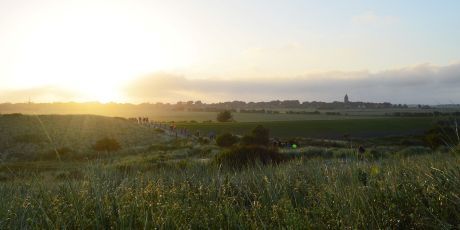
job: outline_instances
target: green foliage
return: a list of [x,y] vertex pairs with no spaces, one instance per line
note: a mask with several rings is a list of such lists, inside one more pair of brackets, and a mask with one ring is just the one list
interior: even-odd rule
[[225,110],[223,111],[218,113],[217,116],[217,121],[222,122],[227,122],[232,120],[233,116],[229,110]]
[[248,166],[253,166],[259,163],[264,165],[274,163],[279,163],[283,160],[283,156],[279,152],[274,149],[261,146],[253,145],[236,146],[228,150],[223,152],[216,157],[215,161],[217,164],[233,168],[240,168]]
[[117,151],[121,149],[121,146],[117,140],[113,138],[103,138],[99,140],[93,145],[93,149],[96,151],[106,151],[108,152]]
[[269,130],[262,126],[263,125],[259,125],[255,127],[250,134],[243,136],[243,138],[241,140],[241,144],[246,145],[257,145],[268,146],[270,142],[269,138],[269,134],[270,134]]
[[172,229],[179,228],[202,229],[258,229],[262,228],[311,229],[456,229],[460,224],[460,172],[458,158],[447,154],[419,156],[407,159],[388,159],[377,162],[366,162],[360,161],[345,163],[340,160],[323,160],[294,161],[281,164],[275,167],[269,165],[238,171],[182,160],[174,164],[166,163],[141,173],[135,168],[120,170],[108,168],[103,164],[96,164],[76,170],[61,169],[52,177],[34,173],[29,175],[11,174],[6,171],[1,174],[10,179],[0,182],[0,229],[22,228],[26,229],[37,228],[41,229],[58,228],[83,229],[95,228],[100,229]]
[[425,142],[430,148],[435,149],[441,146],[446,146],[458,144],[459,139],[458,141],[457,131],[455,127],[455,123],[451,121],[440,121],[425,133],[424,140]]
[[239,138],[237,136],[233,135],[230,133],[225,133],[218,136],[217,135],[216,141],[217,145],[221,147],[230,147],[237,143],[239,140]]

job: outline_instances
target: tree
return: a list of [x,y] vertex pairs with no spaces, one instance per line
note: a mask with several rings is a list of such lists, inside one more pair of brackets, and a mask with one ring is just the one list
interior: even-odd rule
[[237,136],[233,135],[230,133],[225,133],[220,135],[216,138],[216,142],[218,146],[223,147],[230,147],[237,143],[239,140],[239,138]]
[[231,121],[233,117],[230,111],[226,110],[223,111],[217,114],[217,121],[222,122],[226,122]]
[[99,140],[91,147],[95,150],[98,151],[106,151],[109,153],[112,151],[116,151],[121,149],[121,146],[117,140],[112,138],[103,138]]

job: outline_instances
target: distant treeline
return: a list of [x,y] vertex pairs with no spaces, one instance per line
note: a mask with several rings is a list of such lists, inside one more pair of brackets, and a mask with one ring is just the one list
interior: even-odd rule
[[[100,103],[96,102],[80,103],[71,102],[67,103],[8,103],[0,104],[0,113],[13,113],[17,112],[22,113],[76,113],[83,114],[87,113],[96,114],[117,114],[124,111],[128,111],[131,113],[140,113],[153,110],[186,111],[203,112],[219,112],[225,110],[229,110],[233,112],[252,113],[279,113],[279,110],[293,109],[294,110],[323,110],[356,109],[405,109],[409,106],[400,104],[397,105],[386,102],[382,103],[360,102],[350,102],[346,103],[337,101],[333,102],[301,102],[298,100],[275,100],[267,102],[251,102],[237,101],[213,103],[204,103],[200,101],[194,101],[171,103],[144,103],[140,104],[118,103]],[[418,109],[429,109],[432,107],[419,105]],[[318,113],[316,112],[300,112],[301,114]],[[290,114],[299,112],[290,112]]]
[[315,101],[311,102],[301,102],[298,100],[273,100],[275,101],[263,102],[247,102],[241,101],[223,102],[206,104],[198,101],[179,102],[175,104],[169,104],[177,110],[187,110],[192,111],[212,109],[230,109],[254,112],[253,110],[256,110],[261,113],[261,110],[280,109],[315,109],[319,110],[324,109],[367,109],[365,108],[374,109],[397,108],[408,108],[408,106],[400,104],[396,105],[386,102],[382,103],[360,102],[350,102],[346,103],[337,101],[331,102],[319,102]]

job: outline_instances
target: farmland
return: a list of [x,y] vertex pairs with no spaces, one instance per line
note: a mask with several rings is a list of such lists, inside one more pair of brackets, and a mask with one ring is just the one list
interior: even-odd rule
[[193,130],[200,131],[204,134],[208,133],[212,131],[219,133],[228,132],[239,134],[245,133],[252,129],[259,124],[269,128],[274,136],[286,138],[291,137],[339,138],[341,138],[345,135],[350,135],[356,137],[378,137],[394,135],[403,135],[418,134],[422,133],[431,127],[436,120],[432,118],[379,118],[367,119],[364,118],[360,119],[348,119],[326,120],[288,121],[264,122],[206,123],[177,123],[178,127],[183,127]]

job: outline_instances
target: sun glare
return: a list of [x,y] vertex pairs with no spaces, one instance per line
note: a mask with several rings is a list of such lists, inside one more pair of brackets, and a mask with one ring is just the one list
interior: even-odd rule
[[172,70],[186,66],[191,63],[193,51],[185,38],[185,35],[154,21],[145,21],[141,15],[129,14],[129,11],[124,11],[124,15],[116,10],[108,11],[101,10],[87,13],[83,18],[76,12],[69,11],[67,16],[60,13],[53,12],[37,21],[32,25],[33,29],[26,34],[21,42],[19,55],[14,56],[16,65],[11,67],[13,77],[9,83],[13,88],[30,88],[47,85],[66,88],[79,94],[77,100],[117,101],[123,99],[118,89],[131,80],[142,75],[158,71]]

